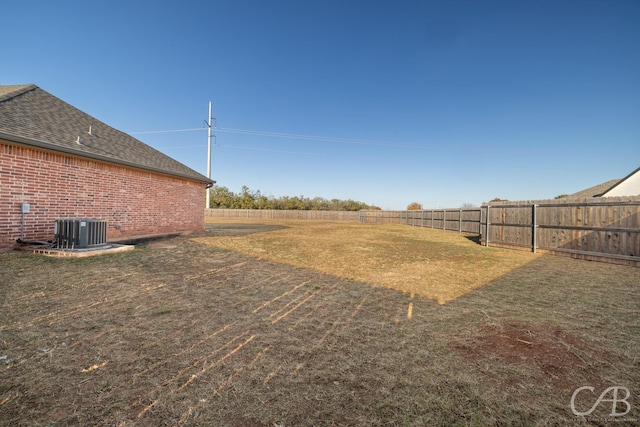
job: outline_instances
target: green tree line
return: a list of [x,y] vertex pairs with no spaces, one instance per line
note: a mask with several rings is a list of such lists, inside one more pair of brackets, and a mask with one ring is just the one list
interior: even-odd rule
[[364,209],[380,209],[380,208],[356,201],[350,199],[346,200],[332,199],[330,200],[320,197],[309,198],[304,196],[295,196],[291,197],[287,196],[279,197],[268,196],[260,192],[260,190],[252,191],[244,185],[239,193],[234,193],[224,186],[218,186],[214,185],[210,190],[210,208],[249,209],[303,210],[347,211],[358,211]]

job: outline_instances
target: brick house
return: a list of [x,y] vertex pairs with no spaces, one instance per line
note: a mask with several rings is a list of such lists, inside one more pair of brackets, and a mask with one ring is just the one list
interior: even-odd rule
[[[34,85],[0,86],[0,248],[12,247],[18,238],[25,240],[52,240],[55,220],[63,218],[99,218],[107,220],[107,238],[109,242],[139,237],[202,230],[204,226],[204,190],[212,185],[213,181],[136,139],[105,124]],[[23,204],[29,212],[23,213]]]

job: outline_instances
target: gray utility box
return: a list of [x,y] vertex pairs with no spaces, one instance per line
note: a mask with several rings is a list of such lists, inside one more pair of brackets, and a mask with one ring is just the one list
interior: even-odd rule
[[107,224],[106,220],[91,218],[84,218],[80,219],[56,219],[54,228],[56,247],[63,249],[84,249],[98,246],[106,244]]

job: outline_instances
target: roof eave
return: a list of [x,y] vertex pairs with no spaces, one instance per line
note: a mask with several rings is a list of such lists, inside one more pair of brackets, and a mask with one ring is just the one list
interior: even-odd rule
[[86,158],[103,162],[156,173],[190,180],[200,182],[207,184],[207,189],[216,183],[216,181],[203,177],[204,179],[182,174],[172,172],[160,169],[125,161],[73,149],[45,142],[7,133],[0,131],[0,139],[5,140],[11,143],[32,148],[33,147],[52,152],[68,154],[77,157]]
[[600,195],[596,195],[599,197],[611,191],[619,185],[635,174],[640,171],[640,167],[639,167],[626,176],[618,181],[618,182],[609,188],[605,191],[603,191]]

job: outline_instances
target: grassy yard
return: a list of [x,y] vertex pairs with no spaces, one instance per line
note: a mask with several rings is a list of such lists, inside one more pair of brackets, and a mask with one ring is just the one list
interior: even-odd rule
[[[0,425],[111,425],[119,426],[200,425],[262,426],[349,425],[502,425],[632,424],[640,422],[640,269],[483,247],[461,235],[404,226],[293,222],[283,223],[215,223],[200,235],[141,243],[131,252],[80,259],[50,258],[23,253],[0,253]],[[589,417],[577,417],[570,409],[571,394],[580,386],[593,386],[576,400],[576,410],[588,411],[602,391],[615,384],[631,389],[630,412],[620,417],[610,417],[611,404],[603,402]]]
[[271,233],[250,233],[240,236],[229,233],[241,221],[225,220],[217,223],[215,236],[196,239],[203,243],[294,266],[313,269],[324,273],[390,288],[432,298],[441,304],[450,301],[534,260],[537,256],[529,252],[488,248],[478,245],[475,237],[429,229],[417,229],[403,225],[364,225],[353,222],[321,221],[314,222],[308,221],[268,222],[275,231]]

